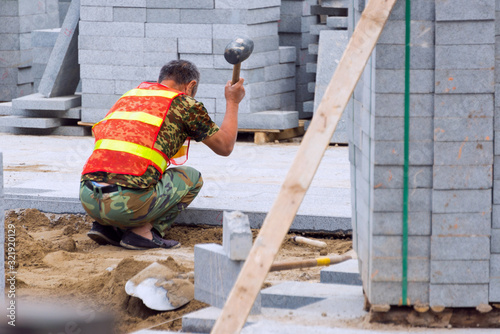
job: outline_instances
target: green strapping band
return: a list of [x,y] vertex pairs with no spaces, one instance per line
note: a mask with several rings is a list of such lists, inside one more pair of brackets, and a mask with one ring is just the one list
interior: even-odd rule
[[409,158],[410,116],[410,44],[411,22],[411,0],[406,0],[405,17],[406,24],[405,35],[405,106],[404,129],[404,151],[403,196],[403,210],[402,233],[402,305],[408,305],[407,300],[407,295],[408,281],[407,277],[408,267],[408,199],[409,188],[408,190]]

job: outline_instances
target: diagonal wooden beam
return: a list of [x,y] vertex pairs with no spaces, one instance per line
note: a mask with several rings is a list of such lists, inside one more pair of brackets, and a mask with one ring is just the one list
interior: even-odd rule
[[291,167],[276,199],[264,222],[259,234],[239,275],[223,309],[212,330],[212,334],[231,333],[236,333],[240,332],[247,319],[248,315],[302,201],[308,189],[343,112],[373,50],[394,5],[397,0],[370,0],[367,5],[353,34],[306,133]]

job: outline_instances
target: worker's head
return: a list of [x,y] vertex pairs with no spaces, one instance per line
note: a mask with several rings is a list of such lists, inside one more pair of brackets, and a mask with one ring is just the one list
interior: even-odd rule
[[172,60],[162,67],[158,80],[158,82],[172,88],[183,92],[193,97],[195,96],[200,77],[200,72],[194,64],[185,60]]

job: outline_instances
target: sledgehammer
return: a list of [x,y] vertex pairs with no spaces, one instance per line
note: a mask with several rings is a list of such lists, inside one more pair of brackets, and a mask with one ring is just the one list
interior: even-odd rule
[[247,37],[242,36],[238,36],[233,39],[226,47],[224,53],[225,60],[234,65],[233,68],[232,85],[239,81],[239,77],[241,65],[241,63],[249,57],[253,50],[254,44],[252,40]]

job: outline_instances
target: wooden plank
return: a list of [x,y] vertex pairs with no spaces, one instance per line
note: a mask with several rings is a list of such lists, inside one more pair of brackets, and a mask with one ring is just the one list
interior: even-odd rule
[[396,0],[371,0],[366,7],[318,108],[300,146],[297,154],[274,203],[266,218],[222,311],[213,328],[211,333],[236,333],[240,332],[247,319],[249,312],[285,237],[329,143],[344,109],[348,102],[387,20]]
[[276,140],[283,140],[292,138],[300,136],[304,134],[304,127],[298,127],[289,129],[281,130],[277,132],[273,131],[274,132],[260,131],[255,131],[254,138],[254,144],[262,144],[272,142]]

